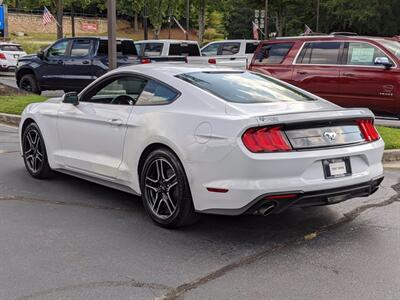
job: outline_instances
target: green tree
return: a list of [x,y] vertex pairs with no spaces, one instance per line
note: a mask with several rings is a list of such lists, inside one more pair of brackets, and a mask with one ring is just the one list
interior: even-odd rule
[[254,13],[253,9],[245,7],[236,7],[231,11],[227,20],[226,29],[229,39],[247,39],[252,38],[252,22],[254,17]]
[[153,27],[153,34],[155,39],[158,39],[160,34],[161,28],[164,21],[164,19],[167,14],[168,5],[168,1],[164,0],[147,0],[148,3],[149,19]]

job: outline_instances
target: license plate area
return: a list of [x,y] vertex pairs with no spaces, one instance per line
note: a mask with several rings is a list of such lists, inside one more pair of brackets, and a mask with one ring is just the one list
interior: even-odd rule
[[351,176],[352,172],[351,169],[350,158],[348,157],[342,157],[344,158],[339,158],[323,160],[322,162],[324,171],[325,178],[327,179],[338,178],[347,176]]

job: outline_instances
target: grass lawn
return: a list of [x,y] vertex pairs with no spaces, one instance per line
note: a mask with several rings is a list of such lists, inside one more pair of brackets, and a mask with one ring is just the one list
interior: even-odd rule
[[392,128],[381,126],[377,126],[377,128],[381,136],[385,142],[385,149],[400,149],[400,128]]
[[21,96],[17,95],[19,96],[0,96],[0,112],[3,113],[14,114],[18,115],[21,114],[24,109],[28,104],[36,102],[41,102],[47,99],[47,98],[37,95],[25,95]]

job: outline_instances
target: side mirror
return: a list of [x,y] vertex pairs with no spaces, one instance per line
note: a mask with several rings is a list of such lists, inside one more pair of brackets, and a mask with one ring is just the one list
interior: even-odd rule
[[374,61],[374,64],[377,65],[381,65],[388,69],[392,67],[393,67],[393,63],[388,59],[390,58],[384,57],[376,57]]
[[79,104],[78,92],[68,92],[63,95],[62,100],[63,103],[67,103],[75,105],[75,106]]
[[43,50],[41,50],[37,52],[37,55],[39,59],[43,60],[45,58],[45,54]]

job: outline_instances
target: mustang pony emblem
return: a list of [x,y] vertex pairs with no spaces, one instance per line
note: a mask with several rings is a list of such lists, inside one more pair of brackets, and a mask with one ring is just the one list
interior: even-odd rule
[[328,131],[323,133],[324,137],[328,139],[331,143],[332,142],[336,139],[337,134],[335,132],[331,131]]

